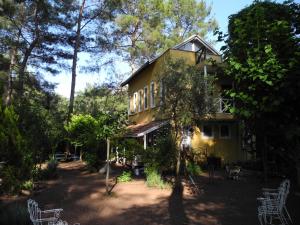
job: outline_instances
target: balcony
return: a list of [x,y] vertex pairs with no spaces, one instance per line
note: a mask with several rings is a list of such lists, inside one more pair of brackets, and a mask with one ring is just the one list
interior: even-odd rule
[[230,109],[234,104],[234,103],[233,99],[229,99],[223,98],[219,97],[221,98],[215,98],[214,101],[214,106],[217,114],[218,113],[230,113]]

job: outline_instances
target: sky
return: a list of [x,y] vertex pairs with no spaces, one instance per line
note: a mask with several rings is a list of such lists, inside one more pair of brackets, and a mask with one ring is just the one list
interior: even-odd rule
[[[219,25],[220,31],[227,32],[228,18],[229,16],[238,12],[245,7],[250,5],[254,1],[250,0],[208,0],[212,5],[212,14],[216,19]],[[59,94],[65,97],[69,98],[70,93],[71,81],[71,71],[62,71],[62,73],[56,76],[46,75],[45,79],[49,81],[57,84],[55,91]],[[99,73],[87,74],[82,72],[78,70],[76,81],[76,92],[84,90],[87,84],[99,84],[105,81],[107,77],[105,71],[100,71]],[[119,62],[116,71],[122,73],[129,71],[129,68],[125,63]],[[79,60],[78,64],[82,65],[94,59],[91,59],[85,55],[79,55]],[[217,43],[214,47],[219,50],[223,43]],[[277,0],[277,2],[283,2],[283,0]],[[299,2],[300,0],[295,0],[295,2]]]

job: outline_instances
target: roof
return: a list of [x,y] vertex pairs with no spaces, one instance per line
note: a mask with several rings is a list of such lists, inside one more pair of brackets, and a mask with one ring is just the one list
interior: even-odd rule
[[143,124],[131,125],[127,127],[128,131],[125,135],[125,137],[140,137],[144,136],[144,135],[152,132],[160,128],[168,123],[169,122],[165,120],[163,121],[153,121],[149,123],[145,124]]
[[165,51],[154,58],[153,59],[146,62],[140,67],[135,71],[133,72],[131,76],[121,83],[121,85],[122,87],[129,83],[132,79],[146,68],[153,63],[170,49],[180,50],[180,48],[189,42],[196,40],[200,42],[202,44],[213,53],[217,55],[220,55],[220,53],[215,49],[207,42],[198,35],[192,35],[192,36],[188,38],[182,42],[178,44],[173,47],[166,50]]

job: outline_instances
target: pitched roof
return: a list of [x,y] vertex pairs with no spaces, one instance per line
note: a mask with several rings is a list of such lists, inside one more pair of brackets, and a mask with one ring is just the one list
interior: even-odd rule
[[125,86],[127,84],[137,75],[146,68],[153,63],[165,53],[170,49],[181,50],[180,48],[184,46],[186,44],[193,41],[197,41],[199,42],[212,52],[212,53],[216,55],[220,55],[220,53],[215,49],[207,42],[198,35],[193,35],[191,36],[182,42],[166,50],[165,51],[154,58],[153,59],[146,62],[140,67],[135,71],[133,72],[131,76],[121,83],[121,86]]

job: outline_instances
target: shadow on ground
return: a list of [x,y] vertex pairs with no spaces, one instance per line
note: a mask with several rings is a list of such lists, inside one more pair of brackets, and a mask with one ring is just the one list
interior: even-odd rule
[[[147,188],[143,180],[137,180],[127,183],[120,183],[116,185],[111,196],[105,195],[105,176],[97,173],[89,173],[84,169],[84,165],[79,162],[71,162],[60,164],[60,176],[58,180],[49,181],[44,184],[45,188],[30,197],[39,202],[42,208],[64,208],[63,219],[69,222],[69,224],[78,223],[82,225],[144,225],[149,224],[153,225],[168,224],[181,225],[188,224],[211,225],[253,225],[258,224],[256,213],[257,205],[256,199],[260,194],[263,185],[254,177],[248,177],[239,181],[236,181],[224,179],[222,174],[217,175],[212,182],[205,175],[198,178],[197,180],[200,190],[198,195],[191,194],[189,189],[184,185],[186,182],[176,182],[177,184],[172,190],[164,190]],[[287,206],[294,221],[294,224],[300,224],[299,216],[300,208],[300,197],[296,197],[292,191],[289,196]],[[18,201],[22,204],[26,205],[26,198],[9,199],[11,200],[6,199],[2,204],[10,204]],[[279,180],[275,180],[271,186],[278,185]]]

